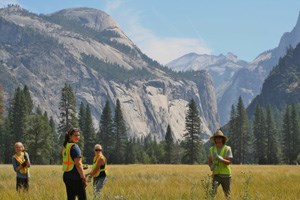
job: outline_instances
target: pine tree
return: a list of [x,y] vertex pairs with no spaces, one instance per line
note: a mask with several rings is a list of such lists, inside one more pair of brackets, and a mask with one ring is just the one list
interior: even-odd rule
[[266,127],[267,133],[266,131],[267,137],[267,163],[270,164],[279,164],[280,160],[280,149],[278,139],[278,132],[276,128],[272,112],[271,106],[268,106],[267,109],[266,123]]
[[49,125],[51,130],[50,141],[50,149],[51,147],[50,154],[50,164],[56,164],[60,163],[61,159],[61,150],[59,142],[58,133],[57,135],[55,123],[52,116],[51,118],[50,116]]
[[137,163],[137,156],[136,143],[135,138],[130,138],[127,143],[126,146],[125,163],[126,164],[132,164]]
[[25,145],[26,150],[29,152],[31,160],[32,163],[37,164],[50,164],[51,156],[51,138],[52,130],[49,124],[49,121],[47,115],[43,115],[41,114],[41,110],[37,110],[37,114],[30,116],[28,126],[28,130],[26,134],[27,136],[27,141]]
[[4,150],[5,142],[4,144],[5,139],[4,126],[4,106],[3,89],[1,85],[0,86],[0,163],[3,163],[4,161]]
[[291,107],[291,136],[292,140],[291,143],[293,151],[292,150],[291,159],[290,159],[293,163],[294,164],[296,162],[298,154],[300,153],[300,131],[299,120],[299,116],[297,112],[296,106],[294,103]]
[[30,115],[32,113],[33,109],[34,105],[33,107],[33,102],[31,97],[29,89],[27,85],[25,85],[23,89],[24,99],[25,101],[27,114]]
[[98,142],[96,142],[96,133],[93,122],[92,117],[91,110],[89,104],[87,104],[85,110],[85,116],[84,129],[85,133],[86,133],[84,138],[85,146],[85,158],[87,163],[92,163],[93,161],[94,154],[93,149],[94,145]]
[[116,106],[113,125],[113,133],[115,142],[112,159],[112,163],[119,164],[124,163],[125,161],[125,153],[127,141],[128,140],[127,136],[127,132],[125,122],[124,120],[120,102],[119,99],[117,99],[116,104]]
[[231,146],[232,152],[234,156],[233,157],[233,163],[237,163],[236,160],[235,155],[237,155],[238,145],[239,144],[238,137],[239,131],[238,133],[237,126],[237,116],[236,109],[234,105],[232,105],[231,110],[231,112],[229,124],[229,131],[228,138],[229,136],[228,145]]
[[254,144],[255,142],[255,157],[257,160],[258,164],[267,164],[267,142],[266,123],[263,109],[257,103],[254,116],[253,125],[253,132],[255,139]]
[[172,131],[170,125],[167,126],[167,130],[166,132],[164,145],[165,153],[165,162],[166,164],[170,164],[173,163],[174,155],[174,140],[172,134],[173,136]]
[[14,142],[15,141],[21,141],[24,143],[26,143],[25,132],[27,127],[28,119],[28,110],[30,109],[25,106],[27,105],[26,102],[25,97],[23,91],[18,87],[15,91],[12,106],[10,109],[11,115],[10,114],[11,120],[11,128]]
[[[70,128],[74,127],[78,128],[78,120],[76,114],[77,114],[76,109],[76,101],[74,93],[71,86],[69,84],[65,84],[64,88],[62,89],[61,98],[59,106],[60,114],[60,120],[58,130],[59,130],[60,140],[60,144],[62,144],[64,140],[65,136],[65,134]],[[79,144],[80,147],[83,148],[83,138],[81,138]]]
[[185,153],[183,158],[183,162],[189,164],[200,163],[203,150],[202,142],[200,137],[201,131],[201,122],[196,104],[194,100],[192,99],[189,104],[189,108],[186,117],[186,123],[185,121],[186,127],[186,132],[183,137],[184,137],[183,146],[185,150]]
[[107,100],[103,109],[103,111],[101,115],[99,126],[99,135],[98,133],[102,146],[104,147],[104,151],[107,158],[110,163],[110,161],[111,157],[115,142],[114,140],[113,133],[113,126],[112,113],[110,105],[108,100]]
[[249,163],[250,156],[251,154],[250,149],[251,151],[250,145],[251,137],[249,131],[249,123],[245,108],[244,107],[243,101],[241,97],[240,96],[238,101],[237,108],[237,112],[236,123],[238,134],[236,135],[238,143],[236,149],[237,147],[236,155],[234,155],[235,163]]
[[293,137],[292,139],[291,129],[291,125],[292,121],[289,107],[287,107],[284,114],[282,129],[283,135],[282,150],[284,162],[288,164],[292,164],[292,155],[294,150],[291,148],[293,147],[292,143]]

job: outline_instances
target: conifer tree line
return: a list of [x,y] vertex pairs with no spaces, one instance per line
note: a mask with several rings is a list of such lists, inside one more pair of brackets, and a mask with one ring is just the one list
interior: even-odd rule
[[265,108],[258,105],[256,105],[254,116],[250,119],[249,119],[241,97],[240,96],[237,105],[232,105],[230,120],[226,129],[225,133],[228,132],[229,140],[227,144],[231,146],[234,156],[233,163],[238,164],[298,164],[300,161],[300,120],[299,116],[300,108],[298,104],[288,105],[282,112],[275,107],[269,106]]
[[[95,127],[92,118],[92,109],[89,104],[80,103],[78,112],[76,106],[76,98],[71,85],[65,84],[61,91],[60,101],[58,105],[60,115],[58,120],[55,120],[39,107],[34,106],[31,98],[29,89],[26,85],[22,88],[18,87],[13,96],[9,101],[7,110],[5,109],[3,97],[3,90],[0,86],[0,163],[11,163],[11,158],[14,153],[14,144],[19,141],[23,143],[27,152],[29,153],[32,164],[61,164],[61,151],[66,131],[73,127],[79,127],[81,134],[81,138],[79,143],[83,156],[84,163],[91,164],[94,156],[93,146],[98,143],[102,145],[104,154],[107,158],[109,164],[160,163],[171,164],[188,163],[186,164],[206,163],[206,155],[201,137],[201,122],[199,116],[198,109],[194,100],[192,99],[187,107],[186,128],[182,141],[176,141],[170,125],[166,129],[165,137],[160,141],[150,134],[143,137],[129,136],[123,115],[120,101],[117,99],[112,110],[111,103],[107,100],[101,114],[98,130]],[[57,125],[54,121],[59,121]]]
[[[120,101],[117,99],[112,110],[111,103],[107,100],[101,114],[97,131],[92,120],[92,109],[89,104],[81,102],[77,112],[75,95],[70,85],[66,84],[61,91],[61,97],[58,107],[60,112],[59,123],[55,125],[55,120],[39,107],[34,107],[30,94],[29,89],[26,85],[22,88],[18,87],[10,100],[6,109],[4,103],[3,89],[0,85],[0,163],[11,163],[11,158],[14,152],[13,146],[15,142],[20,141],[25,144],[25,148],[30,155],[33,164],[61,164],[61,149],[66,131],[72,127],[78,127],[81,131],[81,138],[79,144],[82,151],[84,163],[92,163],[94,154],[93,148],[96,143],[101,144],[109,163],[114,164],[154,163],[177,164],[183,163],[190,164],[206,164],[207,146],[201,138],[202,130],[197,105],[192,98],[187,106],[185,123],[186,128],[181,141],[176,141],[171,128],[169,124],[166,129],[165,137],[160,141],[150,134],[142,137],[129,136],[123,115]],[[296,104],[288,106],[282,111],[270,106],[266,108],[257,105],[253,117],[248,116],[241,97],[239,97],[237,105],[232,105],[230,120],[227,127],[223,131],[229,138],[228,144],[232,149],[234,157],[233,163],[238,164],[294,164],[300,162],[300,105]]]

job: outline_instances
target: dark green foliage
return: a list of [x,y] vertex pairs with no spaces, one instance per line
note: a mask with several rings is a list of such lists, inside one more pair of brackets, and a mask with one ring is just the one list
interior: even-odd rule
[[5,141],[4,128],[4,101],[3,97],[4,97],[3,93],[3,89],[1,85],[0,86],[0,163],[3,163],[4,159],[4,145]]
[[280,162],[280,145],[278,139],[278,133],[277,129],[275,125],[274,119],[271,106],[268,106],[267,110],[266,119],[266,123],[267,145],[267,149],[266,147],[267,153],[266,151],[267,157],[267,163],[270,164],[279,164]]
[[115,142],[114,149],[112,156],[112,161],[110,162],[117,164],[121,164],[125,162],[126,145],[128,140],[127,133],[127,131],[124,118],[123,119],[123,115],[120,102],[117,98],[116,105],[114,118],[113,125],[113,134]]
[[255,140],[254,139],[255,149],[255,159],[257,159],[257,163],[260,164],[267,164],[267,130],[265,118],[265,113],[264,113],[262,108],[258,105],[257,105],[254,117],[253,126],[253,132]]
[[[65,133],[71,128],[74,127],[78,128],[78,120],[76,116],[77,111],[76,110],[76,102],[75,95],[70,84],[65,84],[64,88],[62,89],[60,103],[59,102],[60,118],[59,127],[58,127],[60,138],[60,142],[62,145],[65,137]],[[79,145],[81,148],[83,147],[82,142],[83,142],[83,138],[81,138],[80,141]]]
[[94,146],[97,142],[96,137],[96,133],[92,119],[92,117],[90,107],[88,103],[85,107],[83,103],[82,102],[80,106],[79,119],[79,125],[81,132],[81,134],[84,138],[84,149],[83,154],[85,163],[91,163],[93,162],[94,152]]
[[228,134],[230,139],[229,140],[227,144],[231,146],[233,153],[233,163],[239,164],[246,163],[250,163],[252,162],[251,157],[251,144],[252,138],[250,132],[248,117],[245,110],[242,98],[240,96],[236,107],[232,106],[231,114],[231,118],[229,124],[229,128],[231,132],[231,133]]
[[49,123],[49,119],[48,119],[47,115],[38,114],[38,111],[37,114],[30,116],[28,125],[28,129],[26,132],[26,137],[27,139],[25,145],[25,149],[29,152],[31,161],[34,165],[35,163],[39,164],[50,164],[51,159],[53,159],[51,156],[51,151],[53,147],[51,145],[52,129]]
[[165,158],[164,160],[166,164],[170,164],[173,163],[175,147],[173,136],[173,135],[170,125],[169,126],[168,124],[166,133],[165,137],[164,146],[165,154]]
[[294,105],[287,107],[284,116],[282,128],[283,136],[283,143],[282,148],[283,158],[285,162],[286,163],[290,164],[294,164],[295,163],[300,152],[299,148],[300,144],[299,137],[300,139],[299,126],[299,117],[297,112],[296,111],[296,107],[297,106]]
[[186,117],[186,133],[184,133],[184,139],[182,144],[184,149],[185,149],[185,153],[183,159],[183,163],[192,164],[199,163],[203,162],[204,155],[200,155],[203,153],[203,147],[202,142],[200,137],[201,131],[201,122],[196,104],[194,100],[192,99],[189,104],[188,107],[188,111]]
[[120,81],[124,81],[134,79],[145,79],[153,77],[153,76],[149,71],[144,68],[140,69],[134,69],[128,70],[121,66],[115,63],[110,63],[99,59],[93,56],[82,54],[82,61],[89,67],[99,72],[102,76],[108,80]]
[[112,113],[110,105],[108,100],[107,100],[104,107],[102,112],[100,121],[99,126],[100,126],[99,129],[100,130],[98,136],[100,140],[101,144],[104,149],[103,150],[108,160],[109,163],[113,152],[115,141],[113,135],[113,124]]
[[58,133],[57,135],[55,123],[52,117],[50,117],[49,124],[51,130],[50,137],[50,163],[48,164],[60,164],[61,162],[61,144],[59,142]]

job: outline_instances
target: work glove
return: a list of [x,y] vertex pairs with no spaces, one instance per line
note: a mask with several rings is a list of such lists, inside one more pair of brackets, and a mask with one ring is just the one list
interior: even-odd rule
[[83,167],[84,170],[88,169],[88,164],[84,164]]
[[210,170],[212,171],[216,169],[218,165],[217,164],[213,164],[211,165],[210,166]]
[[219,161],[221,162],[224,161],[224,158],[216,153],[215,154],[215,158]]
[[86,177],[87,183],[91,182],[92,180],[92,176],[91,175],[87,175]]
[[23,168],[26,167],[26,161],[21,164]]

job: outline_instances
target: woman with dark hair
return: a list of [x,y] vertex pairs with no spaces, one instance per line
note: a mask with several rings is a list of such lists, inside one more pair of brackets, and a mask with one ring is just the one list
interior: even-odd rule
[[85,188],[87,184],[86,183],[86,179],[83,170],[82,158],[81,151],[79,147],[76,143],[78,143],[80,139],[80,133],[79,129],[73,128],[72,128],[66,133],[65,138],[63,145],[62,155],[63,159],[63,172],[64,170],[63,179],[66,186],[68,200],[75,200],[76,196],[77,196],[79,200],[86,200],[86,193]]

